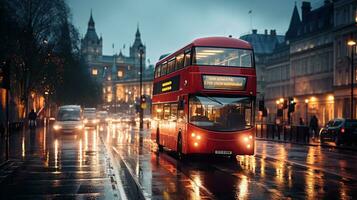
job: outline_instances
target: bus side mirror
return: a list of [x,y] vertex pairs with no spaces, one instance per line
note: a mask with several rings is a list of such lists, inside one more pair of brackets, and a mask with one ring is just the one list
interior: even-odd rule
[[184,101],[182,98],[180,101],[179,99],[178,106],[178,110],[184,110]]

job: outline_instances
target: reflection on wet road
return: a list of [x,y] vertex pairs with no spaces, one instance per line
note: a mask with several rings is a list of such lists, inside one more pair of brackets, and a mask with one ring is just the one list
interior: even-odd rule
[[235,163],[222,159],[217,160],[197,158],[183,161],[179,161],[169,152],[159,153],[152,151],[149,134],[145,134],[143,146],[138,145],[138,132],[127,125],[117,125],[104,136],[107,144],[111,146],[125,161],[139,181],[147,197],[154,199],[284,199],[288,198],[297,199],[350,199],[357,196],[357,167],[354,163],[357,157],[356,153],[329,149],[319,147],[284,144],[261,141],[256,142],[256,156],[238,156]]
[[98,133],[94,130],[88,130],[75,134],[56,134],[43,128],[38,128],[37,132],[31,132],[15,133],[11,138],[11,145],[10,154],[12,160],[16,160],[22,163],[17,169],[0,184],[0,199],[100,199],[114,199],[112,185],[107,173],[107,164],[104,145],[100,142]]
[[357,167],[355,163],[357,156],[355,152],[343,151],[318,147],[293,145],[260,141],[255,142],[257,147],[255,156],[238,156],[235,162],[224,159],[191,158],[183,161],[177,160],[174,154],[169,152],[157,153],[152,145],[147,132],[144,133],[143,145],[139,145],[139,140],[137,127],[132,127],[127,124],[116,124],[106,128],[101,133],[94,130],[87,130],[77,134],[63,134],[58,136],[45,129],[39,129],[36,133],[22,132],[12,135],[10,153],[12,160],[18,161],[18,166],[11,175],[3,180],[0,172],[0,199],[114,199],[116,192],[115,187],[125,191],[130,200],[130,190],[132,185],[124,179],[118,186],[113,182],[108,161],[110,156],[116,168],[116,176],[123,178],[122,161],[130,170],[131,174],[135,176],[147,198],[154,199],[287,199],[352,199],[357,197]]

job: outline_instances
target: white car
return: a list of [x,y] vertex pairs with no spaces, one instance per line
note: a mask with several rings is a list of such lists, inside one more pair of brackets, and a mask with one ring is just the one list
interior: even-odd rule
[[65,106],[61,106],[58,111],[56,119],[53,126],[53,130],[56,132],[65,132],[63,133],[71,132],[75,132],[80,131],[84,128],[83,123],[81,117],[81,107],[77,105],[67,105]]

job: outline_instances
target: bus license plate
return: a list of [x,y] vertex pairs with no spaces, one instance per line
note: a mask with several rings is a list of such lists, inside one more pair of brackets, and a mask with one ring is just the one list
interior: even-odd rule
[[215,154],[224,155],[231,155],[232,153],[232,151],[217,150],[216,150],[215,149]]

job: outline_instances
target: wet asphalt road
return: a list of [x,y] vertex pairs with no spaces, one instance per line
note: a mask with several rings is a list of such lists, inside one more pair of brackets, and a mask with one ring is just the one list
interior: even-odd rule
[[194,158],[179,162],[171,152],[156,153],[147,134],[145,132],[143,145],[139,145],[138,132],[127,125],[117,125],[116,130],[109,131],[105,136],[107,145],[111,146],[116,155],[124,160],[142,187],[147,198],[156,199],[352,199],[357,198],[357,167],[356,163],[357,156],[356,152],[324,148],[316,146],[306,146],[260,141],[256,141],[256,156],[238,156],[236,162],[231,162],[224,159]]
[[[145,197],[152,199],[353,199],[357,197],[357,167],[356,163],[357,152],[336,150],[313,146],[303,146],[261,141],[256,142],[256,156],[238,156],[236,162],[230,162],[224,159],[210,159],[194,158],[183,161],[176,160],[174,153],[166,152],[157,153],[149,138],[148,131],[144,132],[144,140],[140,146],[137,127],[134,128],[126,124],[117,124],[101,131],[84,131],[78,134],[68,134],[55,137],[53,133],[41,128],[35,133],[26,132],[14,134],[11,140],[11,159],[17,162],[9,168],[12,173],[0,172],[0,199],[115,199],[124,196],[133,199],[130,191],[132,186],[124,179],[122,171],[124,166],[118,161],[123,161],[142,188]],[[110,172],[112,164],[122,179],[120,184],[113,181],[113,176]],[[117,195],[121,191],[127,195]],[[4,148],[2,142],[0,150]]]
[[[0,179],[0,199],[85,199],[114,199],[115,192],[112,187],[112,183],[108,169],[110,167],[104,146],[100,141],[98,133],[94,130],[83,131],[77,134],[61,134],[57,135],[43,128],[38,128],[37,132],[30,132],[28,131],[16,133],[11,137],[10,157],[15,164],[11,164],[8,170],[6,164],[1,174],[7,170],[12,172],[7,174],[6,178]],[[3,147],[1,152],[3,154]]]

